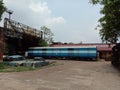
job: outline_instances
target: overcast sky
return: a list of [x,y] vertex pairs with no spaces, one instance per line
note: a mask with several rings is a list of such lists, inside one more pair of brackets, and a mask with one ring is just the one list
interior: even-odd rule
[[[35,28],[40,29],[40,27],[44,25],[51,29],[51,30],[54,34],[54,41],[59,42],[69,42],[78,43],[82,41],[84,43],[99,43],[101,42],[99,34],[99,31],[95,29],[98,24],[98,21],[101,16],[99,12],[100,10],[100,6],[96,5],[94,6],[88,2],[90,1],[88,0],[4,0],[5,6],[9,9],[13,11],[12,18],[14,20],[22,23]],[[9,17],[7,13],[4,13],[3,18],[5,17]]]

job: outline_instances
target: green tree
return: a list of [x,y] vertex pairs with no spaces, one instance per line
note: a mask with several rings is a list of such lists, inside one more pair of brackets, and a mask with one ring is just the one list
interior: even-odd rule
[[40,39],[39,44],[40,47],[44,47],[49,45],[48,44],[44,39]]
[[42,26],[41,29],[43,33],[43,39],[49,44],[51,44],[53,41],[53,35],[54,35],[51,30],[47,27],[46,26]]
[[98,26],[100,30],[100,35],[103,42],[105,42],[116,43],[118,40],[120,36],[120,17],[119,19],[120,13],[120,0],[90,0],[91,3],[95,4],[99,4],[103,6],[103,7],[100,12],[102,15],[103,13],[103,17],[99,19],[100,25],[98,25]]
[[4,0],[0,0],[0,21],[3,13],[4,13],[5,9],[3,1]]

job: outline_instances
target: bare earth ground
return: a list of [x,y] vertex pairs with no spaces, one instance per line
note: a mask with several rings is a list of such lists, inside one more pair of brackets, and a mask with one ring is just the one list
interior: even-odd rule
[[57,60],[55,66],[45,67],[39,70],[35,71],[19,72],[1,73],[0,74],[0,90],[120,90],[120,72],[115,69],[110,63],[109,61],[73,61]]

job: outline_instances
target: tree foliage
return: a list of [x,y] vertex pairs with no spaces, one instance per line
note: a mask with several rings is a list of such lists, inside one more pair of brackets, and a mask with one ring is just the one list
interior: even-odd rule
[[96,4],[98,3],[99,4],[103,6],[103,7],[100,12],[102,15],[103,13],[103,17],[99,19],[100,25],[99,24],[100,30],[100,34],[101,38],[103,41],[104,42],[116,43],[118,40],[120,36],[120,0],[89,0],[92,2],[90,3]]
[[53,35],[54,35],[51,30],[47,27],[46,26],[42,26],[41,29],[43,33],[43,39],[49,44],[51,44],[53,41]]
[[2,15],[5,10],[4,3],[3,5],[3,0],[0,0],[0,21],[2,16]]
[[40,47],[44,47],[48,46],[48,44],[44,39],[40,39],[39,41],[39,45]]

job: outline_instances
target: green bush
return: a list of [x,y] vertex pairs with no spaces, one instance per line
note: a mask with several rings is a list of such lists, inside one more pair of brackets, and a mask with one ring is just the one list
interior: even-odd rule
[[1,62],[0,65],[0,69],[3,69],[8,68],[8,65],[5,63]]

